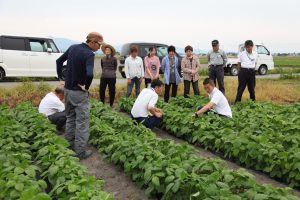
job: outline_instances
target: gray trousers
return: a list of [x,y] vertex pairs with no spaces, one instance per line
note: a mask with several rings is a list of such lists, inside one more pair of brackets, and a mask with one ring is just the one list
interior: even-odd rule
[[72,149],[78,154],[84,152],[89,138],[89,108],[90,110],[89,101],[89,97],[88,92],[84,91],[72,90],[65,89],[65,111],[67,120],[66,123],[66,128],[65,137],[70,144]]
[[225,94],[224,81],[224,69],[223,65],[210,65],[209,68],[209,78],[213,80],[216,85],[216,81],[217,81],[219,89],[223,94]]
[[65,130],[66,118],[65,112],[64,111],[62,112],[58,112],[53,114],[49,116],[48,117],[48,118],[51,122],[52,123],[56,125],[57,132],[58,131],[63,131]]

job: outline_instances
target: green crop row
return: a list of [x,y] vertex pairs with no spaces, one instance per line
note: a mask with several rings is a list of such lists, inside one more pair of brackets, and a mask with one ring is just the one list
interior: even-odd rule
[[[300,104],[295,104],[287,106],[276,105],[269,103],[258,103],[250,102],[242,103],[232,106],[233,114],[233,119],[227,119],[211,113],[196,119],[191,116],[196,107],[208,101],[201,97],[198,98],[184,99],[176,99],[168,105],[159,101],[159,106],[163,108],[164,116],[163,128],[178,137],[182,138],[191,143],[203,146],[204,148],[223,153],[225,157],[233,159],[238,163],[269,174],[272,177],[278,178],[286,182],[292,187],[300,187]],[[121,109],[129,112],[133,104],[133,99],[122,99],[120,105]]]
[[27,143],[27,138],[28,134],[27,129],[13,119],[13,113],[8,109],[0,106],[0,199],[18,199],[25,200],[29,199],[34,200],[46,200],[51,199],[49,195],[45,192],[47,185],[44,180],[39,180],[36,178],[37,174],[41,172],[41,169],[35,165],[32,161],[33,156],[31,151],[29,149],[31,144]]
[[257,183],[252,175],[243,170],[232,170],[227,167],[223,161],[215,159],[208,159],[200,157],[195,151],[195,149],[186,144],[176,144],[171,140],[158,139],[153,132],[141,125],[137,124],[129,118],[120,113],[114,112],[109,108],[98,102],[92,102],[91,107],[91,129],[90,143],[96,146],[102,152],[113,162],[122,167],[129,176],[141,187],[145,188],[147,195],[161,199],[225,199],[231,200],[238,199],[253,200],[266,199],[270,200],[279,199],[298,199],[289,192],[289,190],[280,188],[275,188],[269,185],[261,185]]
[[[23,132],[16,130],[18,134],[15,140],[11,143],[12,148],[17,148],[18,136],[26,142],[27,146],[24,145],[24,151],[22,151],[22,158],[27,153],[32,155],[31,157],[27,156],[30,162],[34,164],[38,168],[29,168],[31,175],[37,176],[38,181],[43,187],[45,193],[47,193],[48,199],[73,200],[77,199],[84,200],[96,199],[111,200],[110,194],[100,191],[103,184],[103,180],[97,180],[92,176],[88,176],[86,169],[79,164],[79,159],[74,156],[74,152],[68,149],[68,142],[55,134],[55,129],[45,117],[38,113],[36,108],[32,107],[31,104],[24,103],[17,106],[13,113],[13,117],[16,124],[18,122],[20,130],[24,130]],[[25,199],[33,199],[31,195],[37,192],[32,190],[31,189],[30,194],[25,187],[19,187],[20,192],[25,191],[27,195]],[[4,123],[0,126],[4,128],[9,127],[9,123]],[[5,199],[17,199],[15,198],[8,198],[7,194],[4,194]],[[13,164],[11,167],[16,171],[16,168]],[[8,148],[3,151],[8,152]],[[27,173],[26,170],[22,173]],[[7,163],[9,166],[11,163]],[[35,174],[34,172],[39,172]],[[41,198],[36,198],[40,200]]]

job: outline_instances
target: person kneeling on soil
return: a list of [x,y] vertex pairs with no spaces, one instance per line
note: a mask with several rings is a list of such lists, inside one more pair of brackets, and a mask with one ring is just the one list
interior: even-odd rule
[[63,102],[64,98],[64,88],[60,86],[56,88],[54,92],[51,92],[46,95],[41,101],[39,105],[39,113],[41,113],[45,115],[51,122],[52,123],[56,125],[56,127],[58,134],[62,134],[65,130],[66,119],[65,110],[65,106]]
[[158,96],[162,93],[163,82],[157,79],[151,82],[151,87],[143,89],[142,91],[136,100],[131,111],[131,118],[139,123],[143,123],[147,128],[153,129],[155,126],[159,126],[162,122],[162,116],[163,118],[162,110],[155,107],[156,104],[158,100]]
[[197,112],[196,112],[192,115],[195,117],[197,117],[203,114],[207,114],[208,112],[212,112],[221,116],[226,117],[232,118],[232,112],[228,102],[226,98],[222,92],[218,89],[216,88],[213,80],[208,78],[206,78],[203,82],[204,87],[209,96],[210,102],[204,106],[199,107]]

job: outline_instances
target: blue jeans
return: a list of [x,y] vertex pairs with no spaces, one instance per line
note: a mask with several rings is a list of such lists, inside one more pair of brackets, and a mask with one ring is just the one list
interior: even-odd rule
[[142,123],[146,127],[150,129],[154,129],[152,128],[159,126],[163,122],[163,118],[158,118],[154,116],[142,117],[134,118],[131,114],[132,119],[136,121],[138,123]]
[[135,77],[131,79],[131,83],[129,85],[128,83],[126,97],[129,97],[131,95],[134,84],[135,84],[136,92],[136,97],[139,95],[140,91],[140,87],[141,83],[140,82],[140,78],[136,77]]

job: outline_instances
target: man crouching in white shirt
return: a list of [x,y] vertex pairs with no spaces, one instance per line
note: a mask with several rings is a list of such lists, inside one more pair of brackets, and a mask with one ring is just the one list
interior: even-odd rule
[[156,104],[158,100],[158,95],[162,94],[163,83],[159,80],[153,80],[150,88],[146,88],[142,90],[135,102],[131,111],[131,115],[132,119],[133,119],[139,123],[143,123],[147,128],[152,129],[157,126],[158,126],[162,123],[163,117],[162,110],[155,107]]
[[211,111],[212,112],[217,114],[221,116],[232,118],[232,112],[228,102],[226,98],[222,92],[218,89],[216,88],[213,80],[208,78],[206,78],[203,82],[204,87],[206,91],[209,95],[210,102],[204,106],[197,109],[199,110],[192,115],[195,117],[197,117],[201,115],[206,114]]
[[41,113],[45,115],[51,122],[52,123],[56,125],[56,127],[58,134],[63,134],[63,133],[65,129],[66,119],[65,110],[65,106],[63,102],[64,98],[64,88],[60,86],[56,88],[54,92],[51,92],[46,95],[41,101],[39,107],[39,113]]

